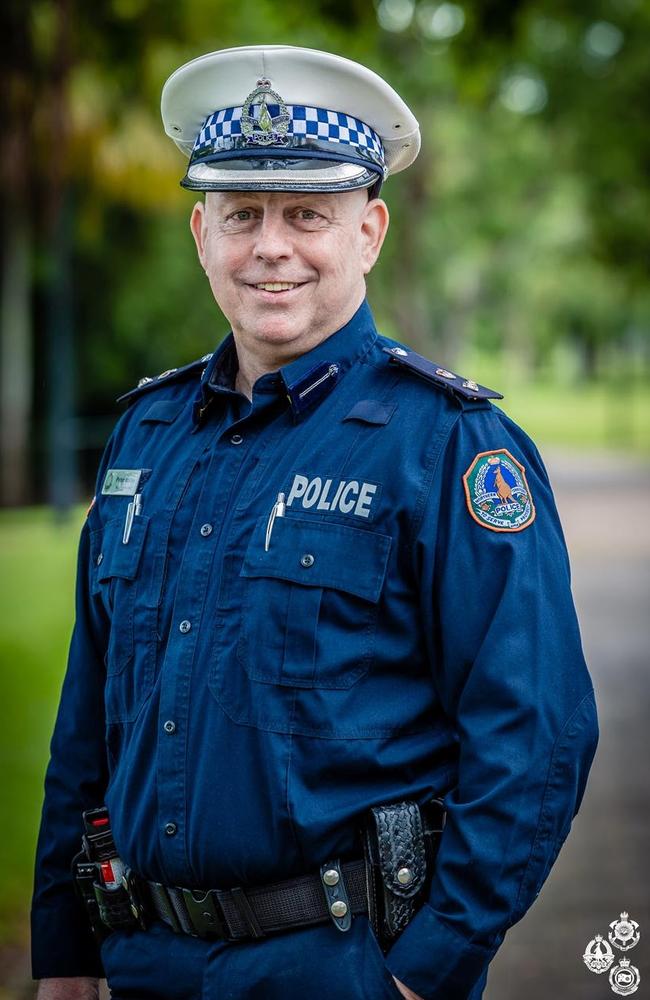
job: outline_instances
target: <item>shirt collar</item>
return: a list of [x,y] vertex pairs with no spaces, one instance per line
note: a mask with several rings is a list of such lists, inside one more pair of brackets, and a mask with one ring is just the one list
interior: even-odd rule
[[[369,304],[365,298],[350,320],[342,327],[312,349],[273,373],[262,376],[256,383],[256,391],[281,391],[288,399],[295,421],[332,391],[341,377],[369,348],[378,336]],[[236,396],[235,379],[238,368],[235,340],[231,331],[213,354],[202,375],[200,392],[195,405],[194,420],[199,423],[204,411],[216,396]]]
[[342,376],[369,348],[377,337],[374,321],[366,299],[346,324],[315,347],[288,364],[279,369],[295,420],[299,419],[303,413],[329,394]]
[[203,420],[208,409],[219,398],[235,398],[239,396],[235,388],[235,379],[238,368],[237,353],[233,335],[230,331],[213,353],[202,373],[200,386],[193,405],[193,420],[196,430]]

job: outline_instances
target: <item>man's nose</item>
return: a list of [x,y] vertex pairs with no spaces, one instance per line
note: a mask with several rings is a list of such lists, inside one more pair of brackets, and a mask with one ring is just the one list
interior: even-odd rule
[[274,261],[291,256],[293,251],[290,227],[284,218],[280,215],[265,213],[257,230],[254,250],[256,257],[269,261]]

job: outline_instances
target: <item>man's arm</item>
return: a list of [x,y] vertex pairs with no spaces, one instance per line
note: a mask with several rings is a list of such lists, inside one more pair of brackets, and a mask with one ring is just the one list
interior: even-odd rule
[[[570,589],[568,559],[550,487],[539,454],[523,433],[497,409],[462,413],[437,463],[414,554],[421,587],[422,615],[433,676],[443,710],[456,729],[459,753],[457,786],[446,796],[447,819],[428,900],[385,956],[389,972],[426,1000],[466,1000],[481,979],[509,927],[521,918],[538,894],[578,809],[597,742],[597,725],[592,686],[583,657]],[[525,468],[537,516],[524,530],[496,532],[476,521],[468,510],[462,479],[477,454],[506,448]]]
[[80,849],[83,830],[82,811],[102,804],[107,781],[107,769],[104,739],[104,654],[107,644],[108,624],[99,599],[91,594],[91,532],[88,520],[82,531],[79,548],[76,595],[76,619],[56,723],[51,743],[51,755],[45,782],[45,796],[35,864],[35,884],[32,905],[32,972],[35,979],[67,977],[101,977],[103,973],[98,946],[91,932],[89,921],[75,893],[71,872],[72,858]]
[[99,982],[96,978],[82,977],[74,977],[70,978],[44,979],[40,981],[37,993],[37,1000],[98,1000],[99,994]]
[[393,979],[397,988],[402,995],[408,1000],[422,1000],[422,998],[407,987],[397,979],[393,975]]

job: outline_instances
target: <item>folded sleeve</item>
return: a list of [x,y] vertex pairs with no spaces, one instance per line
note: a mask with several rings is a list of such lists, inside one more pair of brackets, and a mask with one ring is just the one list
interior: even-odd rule
[[[433,675],[443,712],[451,722],[459,745],[458,781],[446,798],[447,817],[429,897],[386,956],[389,971],[426,1000],[459,1000],[478,995],[489,963],[509,927],[520,919],[538,895],[579,808],[599,735],[592,684],[584,660],[571,592],[568,557],[550,485],[538,451],[528,437],[495,406],[461,414],[436,462],[427,503],[419,528],[414,553],[421,596],[422,620]],[[490,466],[506,461],[504,494],[516,483],[515,496],[477,499],[489,492]],[[508,517],[495,517],[496,506],[518,500]],[[493,530],[498,523],[512,526]],[[533,503],[526,515],[526,499]]]

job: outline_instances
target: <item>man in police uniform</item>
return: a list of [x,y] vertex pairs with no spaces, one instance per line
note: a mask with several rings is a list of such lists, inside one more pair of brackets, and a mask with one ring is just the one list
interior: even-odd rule
[[[254,47],[211,53],[180,68],[166,83],[161,102],[166,131],[191,158],[183,186],[208,194],[193,207],[191,226],[201,264],[232,331],[215,351],[194,363],[140,381],[106,448],[80,546],[76,622],[47,777],[33,901],[33,970],[41,998],[93,997],[104,973],[116,998],[250,999],[408,997],[444,1000],[481,997],[489,963],[509,928],[535,900],[580,805],[597,738],[595,706],[570,593],[567,556],[548,478],[533,442],[489,400],[500,396],[377,333],[365,296],[365,277],[378,257],[389,219],[378,192],[385,177],[409,166],[420,148],[417,121],[393,89],[368,69],[331,54],[283,46]],[[361,829],[370,808],[408,801],[414,831],[435,796],[444,797],[446,823],[424,899],[418,857],[384,830],[380,878],[407,915],[389,942],[381,941],[368,883],[358,883]],[[69,864],[79,845],[82,812],[107,805],[117,855],[102,872],[106,899],[126,865],[142,889],[129,898],[142,925],[113,929],[98,948],[73,888]]]

